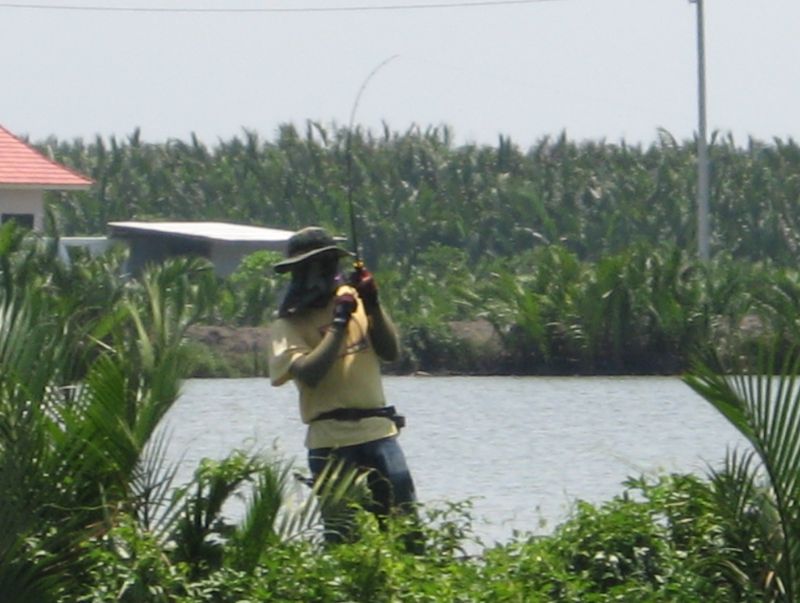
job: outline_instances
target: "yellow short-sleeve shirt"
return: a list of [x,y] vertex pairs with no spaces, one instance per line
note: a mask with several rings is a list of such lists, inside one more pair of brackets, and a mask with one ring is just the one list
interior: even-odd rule
[[[301,420],[309,425],[305,443],[308,448],[338,447],[358,444],[397,434],[397,429],[391,420],[380,417],[372,417],[356,421],[325,420],[311,422],[320,413],[340,408],[379,408],[386,404],[381,380],[380,361],[372,346],[368,336],[368,319],[360,300],[348,324],[347,333],[337,358],[329,371],[314,388],[297,380],[293,380],[298,390]],[[270,326],[269,372],[272,385],[279,386],[291,380],[290,367],[296,359],[309,353],[318,345],[332,324],[334,299],[326,307],[311,309],[300,316],[278,319]],[[338,293],[355,293],[354,289],[346,286],[339,289]]]

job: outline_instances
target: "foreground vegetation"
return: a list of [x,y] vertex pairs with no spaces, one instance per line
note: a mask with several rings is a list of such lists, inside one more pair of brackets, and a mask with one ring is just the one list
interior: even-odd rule
[[[194,260],[173,261],[133,281],[119,281],[111,259],[79,259],[68,266],[57,260],[55,245],[24,236],[8,224],[0,229],[0,517],[0,590],[3,602],[126,602],[357,601],[362,602],[423,601],[795,601],[800,588],[800,397],[795,379],[800,370],[800,356],[789,349],[759,357],[733,373],[709,360],[697,364],[686,380],[751,441],[752,451],[730,452],[726,463],[702,478],[689,475],[647,476],[630,479],[621,495],[599,506],[577,501],[571,517],[546,537],[519,533],[507,543],[482,543],[475,537],[468,503],[455,502],[420,509],[420,523],[395,520],[382,532],[370,516],[357,515],[359,540],[332,547],[321,544],[318,505],[358,504],[363,476],[341,472],[340,486],[298,494],[289,468],[266,456],[234,451],[225,459],[200,463],[190,484],[174,484],[175,469],[164,457],[166,436],[158,427],[177,397],[189,357],[184,337],[192,324],[209,320],[220,307],[218,285],[207,264]],[[425,554],[406,553],[403,534],[423,530]],[[234,521],[225,512],[227,501],[244,496],[244,512]]]

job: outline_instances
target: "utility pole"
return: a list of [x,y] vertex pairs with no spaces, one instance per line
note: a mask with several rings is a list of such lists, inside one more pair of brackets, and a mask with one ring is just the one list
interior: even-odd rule
[[689,0],[690,3],[696,4],[697,16],[697,47],[698,69],[698,126],[697,159],[697,230],[698,252],[700,260],[706,262],[710,257],[710,242],[709,207],[710,170],[707,139],[706,112],[705,40],[704,31],[704,0]]

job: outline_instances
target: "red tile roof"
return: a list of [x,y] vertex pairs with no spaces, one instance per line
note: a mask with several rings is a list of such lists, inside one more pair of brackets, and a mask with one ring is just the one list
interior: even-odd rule
[[8,188],[77,189],[87,189],[92,184],[92,180],[72,170],[49,159],[0,125],[0,188]]

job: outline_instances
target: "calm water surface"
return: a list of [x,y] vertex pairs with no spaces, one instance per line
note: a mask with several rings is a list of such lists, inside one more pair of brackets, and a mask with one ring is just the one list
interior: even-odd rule
[[[576,499],[600,502],[622,492],[621,482],[629,476],[673,471],[703,473],[708,464],[719,465],[728,446],[744,445],[743,441],[718,413],[677,378],[602,377],[534,378],[482,377],[386,377],[385,388],[388,400],[407,416],[408,426],[400,437],[422,502],[473,500],[477,533],[488,543],[507,539],[514,530],[547,533],[565,518]],[[299,421],[294,386],[272,388],[266,379],[187,380],[182,397],[166,418],[171,437],[168,455],[181,463],[180,478],[189,478],[201,457],[222,458],[236,448],[266,450],[293,462],[305,473],[304,427]]]

